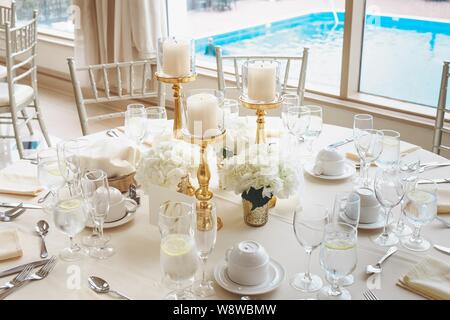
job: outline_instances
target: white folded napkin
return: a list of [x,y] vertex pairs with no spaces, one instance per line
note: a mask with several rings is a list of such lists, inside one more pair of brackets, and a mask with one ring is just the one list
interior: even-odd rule
[[403,288],[420,295],[428,299],[435,300],[450,300],[450,265],[436,259],[428,257],[416,265],[403,277],[399,280],[398,285]]
[[81,153],[81,167],[85,170],[100,169],[106,172],[109,178],[125,176],[135,172],[135,165],[140,161],[141,153],[127,138],[119,138],[109,139],[105,138],[94,142]]
[[0,261],[21,257],[23,254],[20,244],[19,238],[17,230],[13,229],[7,229],[5,230],[0,230]]
[[16,195],[29,196],[35,196],[39,194],[43,189],[39,184],[37,173],[37,166],[32,164],[28,161],[23,160],[15,163],[0,171],[0,193]]
[[[414,152],[423,149],[419,146],[418,146],[402,141],[401,140],[400,147],[400,156],[403,157]],[[354,145],[352,149],[352,150],[346,152],[346,157],[350,160],[357,162],[361,161],[360,160],[359,156],[354,147]]]

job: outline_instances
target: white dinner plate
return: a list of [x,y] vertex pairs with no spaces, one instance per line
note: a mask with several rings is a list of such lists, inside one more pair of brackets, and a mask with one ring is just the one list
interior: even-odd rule
[[346,161],[344,167],[344,173],[341,175],[337,176],[317,175],[314,173],[314,169],[315,163],[313,162],[307,163],[304,168],[307,173],[312,176],[320,179],[329,180],[342,180],[347,179],[353,176],[356,172],[356,168],[353,162],[349,161]]
[[[381,213],[381,208],[378,221],[373,223],[368,224],[366,223],[359,223],[358,229],[367,230],[371,230],[384,228],[386,221],[386,220],[385,216]],[[343,221],[347,223],[351,223],[351,221],[347,218],[343,212],[341,212],[340,217]],[[392,216],[389,221],[389,225],[393,224],[394,219]]]
[[[118,227],[128,223],[133,220],[136,214],[136,211],[132,211],[134,212],[127,212],[124,217],[118,220],[110,222],[105,222],[104,225],[104,229],[109,229]],[[86,225],[86,227],[91,228],[95,227],[91,219],[89,219]]]
[[269,265],[269,275],[266,281],[260,285],[254,286],[244,286],[236,283],[231,280],[228,275],[227,268],[227,264],[225,260],[222,260],[216,267],[214,271],[214,276],[217,283],[224,289],[232,293],[240,295],[261,295],[272,291],[279,287],[285,278],[285,271],[283,267],[277,262],[271,259]]

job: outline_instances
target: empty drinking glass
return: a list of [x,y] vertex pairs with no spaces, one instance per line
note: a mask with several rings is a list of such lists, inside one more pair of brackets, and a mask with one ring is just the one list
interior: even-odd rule
[[348,290],[341,288],[340,284],[340,280],[354,271],[357,264],[357,229],[350,225],[341,223],[331,223],[325,227],[325,233],[323,242],[321,246],[320,255],[320,262],[322,269],[327,273],[327,279],[331,279],[331,285],[323,287],[318,294],[318,299],[323,300],[351,300],[351,296]]
[[130,139],[138,146],[141,144],[146,134],[148,125],[147,118],[147,111],[144,105],[138,104],[132,104],[127,107],[127,111],[125,113],[125,132],[129,139]]
[[85,227],[88,217],[87,209],[84,203],[81,191],[78,186],[72,186],[71,188],[67,187],[60,188],[56,193],[53,208],[53,214],[55,227],[70,237],[70,247],[65,249],[60,252],[60,256],[62,260],[71,262],[79,260],[83,258],[84,254],[81,248],[74,242],[73,238],[82,231]]
[[105,220],[109,211],[110,203],[110,197],[108,181],[106,173],[101,170],[91,170],[83,175],[81,182],[83,197],[85,201],[87,209],[94,224],[93,234],[83,239],[85,244],[90,247],[89,255],[98,259],[106,259],[110,257],[114,254],[114,248],[107,245],[110,239],[104,235],[103,230]]
[[[336,223],[344,223],[348,224],[352,226],[357,230],[359,226],[360,217],[361,203],[360,196],[355,192],[346,192],[342,193],[338,193],[335,198],[334,207],[333,219],[332,221]],[[339,281],[342,286],[351,286],[354,282],[354,278],[351,274],[344,277]],[[331,283],[332,282],[330,279],[326,279]]]
[[355,139],[355,144],[357,152],[361,160],[361,180],[359,185],[366,188],[370,188],[369,170],[372,163],[378,159],[381,154],[383,150],[383,142],[384,134],[378,130],[369,129],[365,130],[358,130]]
[[310,122],[307,132],[306,130],[305,139],[307,140],[308,144],[308,152],[313,155],[313,144],[318,138],[321,135],[323,127],[323,110],[321,107],[317,106],[307,106],[310,112]]
[[235,123],[239,116],[239,103],[237,100],[229,99],[224,99],[224,102],[222,108],[224,114],[223,118],[225,123],[224,122],[224,127],[228,130],[232,128],[234,123]]
[[284,128],[289,131],[288,124],[288,112],[290,107],[293,107],[300,106],[300,99],[299,95],[295,94],[286,94],[282,96],[282,105],[281,116]]
[[146,109],[147,115],[148,120],[147,121],[148,133],[153,140],[164,133],[166,129],[167,125],[167,115],[165,107],[150,107]]
[[305,249],[307,256],[307,264],[305,273],[300,273],[295,275],[291,282],[292,287],[303,292],[316,292],[322,287],[323,283],[320,277],[310,273],[310,264],[311,254],[322,242],[324,229],[328,222],[329,216],[328,211],[325,207],[317,205],[309,205],[305,208],[299,208],[295,211],[293,225],[296,237],[301,246]]
[[212,281],[207,280],[206,275],[206,268],[209,255],[211,254],[215,246],[217,233],[217,222],[216,205],[211,202],[206,210],[197,207],[196,213],[197,219],[197,226],[195,230],[195,241],[199,257],[202,263],[202,278],[194,283],[193,290],[196,295],[200,297],[206,297],[213,296],[215,292]]
[[393,232],[388,229],[392,215],[392,211],[402,200],[405,194],[405,184],[399,169],[397,168],[392,168],[390,169],[380,169],[376,176],[374,186],[375,194],[378,201],[385,210],[386,222],[382,234],[372,238],[373,242],[381,246],[392,246],[398,243],[399,239]]
[[311,121],[309,108],[305,107],[295,106],[293,107],[289,107],[287,117],[287,126],[290,133],[296,138],[298,142],[304,142],[304,137],[309,128],[310,122]]
[[81,163],[83,154],[88,150],[90,143],[87,139],[76,139],[72,140],[64,141],[58,144],[57,148],[57,152],[59,161],[59,166],[60,172],[66,182],[70,188],[77,186],[79,187],[80,180],[82,175],[82,163]]
[[356,138],[361,130],[369,130],[374,128],[373,123],[373,116],[366,114],[359,114],[354,116],[354,122],[353,126],[354,132],[354,138]]
[[60,167],[56,148],[47,148],[49,149],[40,150],[37,155],[38,165],[38,177],[39,183],[49,191],[52,196],[54,196],[57,189],[61,187],[66,183],[60,171]]
[[160,260],[164,283],[170,282],[175,284],[176,289],[165,297],[168,300],[188,300],[196,298],[190,290],[184,289],[187,282],[191,282],[198,268],[198,256],[196,247],[195,234],[196,224],[193,205],[189,204],[172,202],[166,202],[160,207],[158,223],[161,235],[160,254]]
[[406,194],[405,199],[405,203],[403,212],[409,222],[414,226],[414,230],[411,236],[402,239],[402,245],[406,248],[410,250],[419,252],[428,250],[431,246],[430,242],[425,239],[421,236],[421,227],[433,221],[437,214],[437,186],[435,182],[430,180],[421,180],[414,185]]
[[381,154],[376,161],[378,167],[387,169],[390,168],[395,167],[399,165],[400,157],[400,133],[396,131],[390,130],[380,130],[383,134],[383,150]]

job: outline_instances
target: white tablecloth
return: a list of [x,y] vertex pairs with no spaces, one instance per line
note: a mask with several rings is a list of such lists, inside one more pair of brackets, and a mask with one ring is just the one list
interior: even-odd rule
[[[47,279],[33,283],[11,295],[9,299],[112,299],[107,296],[98,296],[87,288],[87,278],[91,275],[96,275],[108,280],[112,287],[136,299],[160,299],[168,291],[160,285],[159,247],[160,239],[158,227],[150,225],[147,199],[143,198],[143,203],[134,220],[127,224],[107,232],[112,238],[111,244],[116,248],[117,252],[111,259],[99,261],[89,258],[77,263],[68,263],[60,261]],[[295,238],[292,225],[286,221],[292,216],[292,212],[282,210],[282,203],[276,210],[276,214],[284,217],[271,216],[267,225],[262,228],[252,228],[245,225],[242,216],[242,205],[216,197],[218,212],[224,222],[225,228],[218,233],[217,245],[208,264],[208,271],[211,278],[213,269],[223,257],[226,250],[234,244],[243,240],[256,240],[264,246],[272,257],[286,268],[287,278],[277,290],[256,298],[261,299],[293,299],[314,298],[317,294],[304,294],[293,289],[289,284],[290,279],[296,272],[305,271],[305,253]],[[33,231],[37,220],[44,219],[51,222],[51,229],[46,239],[49,252],[55,255],[68,244],[68,239],[53,226],[52,217],[38,210],[30,210],[12,224],[0,223],[0,228],[19,228],[24,255],[21,259],[0,262],[0,271],[20,264],[39,259],[40,247],[40,240]],[[425,256],[430,255],[449,263],[450,257],[433,249],[425,253],[413,253],[404,249],[399,243],[400,252],[391,258],[384,266],[382,275],[370,288],[377,287],[374,291],[380,299],[421,299],[420,297],[396,286],[396,281]],[[369,231],[361,230],[359,234],[358,253],[358,265],[354,274],[356,281],[349,289],[354,299],[363,299],[363,292],[367,290],[368,278],[365,273],[365,265],[374,263],[383,255],[386,249],[376,246],[370,241],[369,236],[379,233],[381,230]],[[305,185],[303,193],[303,199],[332,207],[335,194],[342,191],[350,191],[352,187],[352,180],[328,182],[305,175]],[[450,232],[436,221],[424,228],[423,233],[432,242],[450,247]],[[317,144],[318,148],[351,136],[351,130],[344,128],[326,125]],[[450,177],[450,169],[446,168],[427,172],[422,176],[430,178]],[[237,295],[231,294],[216,285],[216,295],[213,299],[240,299]],[[423,161],[444,161],[444,159],[424,150],[417,151]],[[318,249],[312,254],[312,272],[324,276],[319,264]],[[10,200],[15,198],[0,194],[0,200]],[[158,202],[159,198],[150,196],[149,202]],[[37,201],[36,199],[20,198],[27,202]],[[86,229],[79,239],[91,231]]]

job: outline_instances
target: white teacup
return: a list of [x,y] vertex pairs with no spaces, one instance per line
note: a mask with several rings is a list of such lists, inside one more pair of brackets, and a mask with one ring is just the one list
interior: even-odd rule
[[345,157],[335,149],[331,148],[327,148],[320,151],[317,156],[314,168],[314,173],[318,175],[333,176],[339,176],[343,174],[345,170],[345,166],[346,162]]
[[128,212],[132,212],[137,209],[138,205],[134,200],[124,197],[118,189],[110,187],[109,189],[110,193],[110,206],[108,214],[104,222],[112,222],[117,221],[123,218]]
[[381,207],[375,195],[373,190],[366,188],[360,188],[355,191],[359,194],[361,203],[360,223],[367,224],[374,223],[379,220],[380,211]]
[[270,258],[265,249],[258,243],[254,241],[243,241],[226,251],[227,271],[229,278],[235,283],[246,286],[253,286],[262,284],[267,279],[268,275]]

